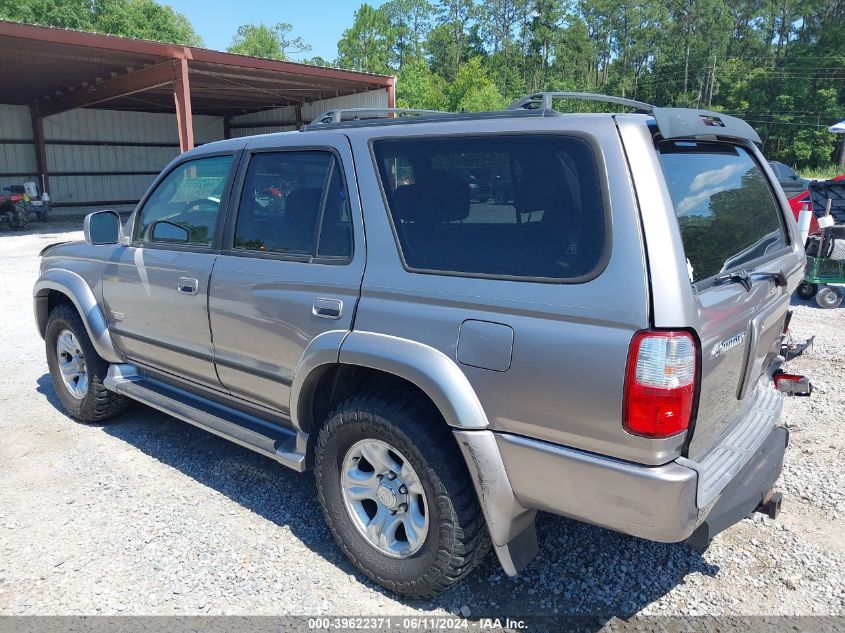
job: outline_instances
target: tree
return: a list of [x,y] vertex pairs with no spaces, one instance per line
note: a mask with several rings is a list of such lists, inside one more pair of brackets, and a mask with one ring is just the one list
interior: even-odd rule
[[316,57],[302,59],[301,63],[317,66],[326,67],[330,67],[334,66],[334,64],[320,56],[314,56]]
[[439,24],[445,27],[449,34],[448,47],[451,54],[451,66],[448,70],[451,77],[460,69],[465,36],[470,23],[478,15],[479,10],[472,0],[439,0],[436,10]]
[[394,46],[396,34],[387,17],[384,13],[367,4],[362,4],[355,13],[352,26],[344,31],[341,39],[338,43],[338,56],[337,65],[344,68],[375,73],[388,74],[392,72],[390,65],[391,48]]
[[53,0],[0,0],[0,18],[32,24],[89,31],[93,30],[93,16],[90,0],[67,0],[63,2],[57,2]]
[[394,58],[395,64],[399,69],[403,68],[407,59],[419,57],[422,50],[422,42],[430,29],[433,7],[427,0],[391,0],[380,7],[380,11],[385,14],[394,32]]
[[431,71],[427,63],[422,58],[415,58],[407,61],[398,76],[396,92],[396,101],[398,107],[440,110],[448,107],[447,99],[445,93],[446,85],[443,78]]
[[479,57],[474,57],[462,65],[455,78],[447,87],[446,92],[448,110],[457,111],[464,109],[468,111],[489,111],[498,110],[505,106],[505,101],[483,67]]
[[278,23],[273,26],[267,26],[262,23],[257,25],[243,25],[239,27],[227,51],[239,54],[265,58],[283,60],[288,59],[288,55],[311,51],[311,47],[303,41],[301,37],[291,37],[292,25],[288,23]]
[[202,40],[196,33],[187,18],[170,7],[159,4],[153,0],[93,0],[94,29],[98,32],[125,37],[175,43],[196,46],[202,45]]
[[161,5],[153,0],[64,0],[60,3],[53,0],[0,0],[0,18],[47,26],[75,29],[133,38],[196,46],[202,44],[202,40],[196,33],[187,18],[170,7]]

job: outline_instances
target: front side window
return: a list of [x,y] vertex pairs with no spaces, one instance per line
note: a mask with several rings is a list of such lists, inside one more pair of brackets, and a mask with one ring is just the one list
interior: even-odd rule
[[583,279],[595,272],[603,259],[607,238],[603,190],[594,153],[588,142],[578,137],[558,135],[493,135],[487,136],[392,139],[374,141],[373,149],[401,251],[407,267],[415,271],[440,272],[470,276],[518,277],[562,281]]
[[235,232],[234,248],[290,255],[348,258],[352,251],[351,218],[347,191],[340,164],[334,154],[328,151],[312,151],[308,150],[256,154],[250,162],[243,186]]
[[738,269],[785,246],[786,241],[780,208],[762,171],[746,149],[723,143],[705,142],[667,141],[660,144],[660,156],[678,221],[693,283],[727,271]]
[[138,216],[134,239],[139,242],[200,245],[211,246],[223,193],[233,160],[233,156],[227,155],[192,160],[178,166],[162,180],[146,201]]

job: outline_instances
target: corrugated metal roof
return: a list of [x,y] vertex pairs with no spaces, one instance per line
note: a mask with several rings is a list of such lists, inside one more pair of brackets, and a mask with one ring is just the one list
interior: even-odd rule
[[[44,113],[58,111],[62,102],[72,95],[74,99],[97,94],[97,86],[116,78],[128,78],[134,73],[176,60],[188,60],[192,107],[195,114],[236,115],[267,108],[299,104],[393,86],[393,77],[225,53],[203,49],[59,29],[39,27],[0,20],[0,59],[15,68],[15,72],[6,74],[0,84],[0,103],[27,104],[35,103]],[[169,78],[157,87],[115,97],[93,107],[123,110],[174,112],[173,92]]]

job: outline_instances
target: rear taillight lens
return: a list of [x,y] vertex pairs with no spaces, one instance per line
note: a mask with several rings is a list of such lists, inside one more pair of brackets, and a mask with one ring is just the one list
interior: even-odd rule
[[630,345],[625,382],[623,412],[623,426],[630,433],[656,438],[674,435],[688,429],[694,400],[697,374],[696,361],[696,342],[689,333],[681,331],[643,331],[635,334]]

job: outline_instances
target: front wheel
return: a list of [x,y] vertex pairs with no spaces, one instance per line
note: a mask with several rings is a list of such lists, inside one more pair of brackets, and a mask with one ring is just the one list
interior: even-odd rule
[[813,299],[816,295],[818,291],[818,286],[817,284],[805,281],[802,281],[797,288],[795,292],[801,299],[805,300],[809,300]]
[[489,544],[485,524],[470,477],[454,439],[437,412],[418,394],[400,387],[350,399],[334,412],[319,432],[315,456],[315,473],[319,498],[329,527],[339,545],[353,564],[372,580],[397,593],[414,598],[430,597],[458,582],[471,572],[488,550]]
[[819,307],[826,309],[832,309],[838,307],[843,302],[843,295],[837,288],[826,286],[819,289],[816,297],[816,301]]
[[108,363],[98,355],[93,346],[81,318],[73,305],[69,303],[60,303],[49,315],[45,335],[47,360],[52,381],[57,394],[67,412],[73,417],[83,422],[96,422],[105,420],[121,413],[128,407],[130,401],[106,389],[103,384],[108,370]]

